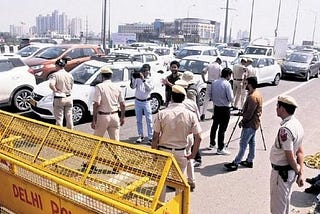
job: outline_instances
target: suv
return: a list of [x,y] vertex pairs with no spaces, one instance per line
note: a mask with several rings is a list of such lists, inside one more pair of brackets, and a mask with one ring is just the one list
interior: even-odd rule
[[55,62],[59,59],[65,58],[69,60],[68,61],[65,67],[65,71],[69,71],[77,66],[83,62],[90,60],[90,56],[99,56],[104,55],[103,50],[97,45],[81,44],[67,44],[63,45],[56,45],[48,48],[44,51],[38,54],[31,58],[24,60],[26,64],[32,68],[33,73],[35,76],[38,83],[48,79],[48,76],[57,70],[56,69]]
[[[112,81],[119,85],[123,92],[125,99],[126,110],[134,110],[135,90],[130,87],[131,76],[134,71],[141,68],[142,64],[138,62],[122,61],[115,61],[109,62],[108,59],[101,58],[99,59],[91,60],[83,63],[70,72],[74,79],[74,86],[72,91],[73,103],[73,118],[74,124],[78,124],[86,118],[87,116],[92,115],[93,107],[93,102],[94,86],[102,81],[102,77],[100,74],[101,68],[108,65],[113,71]],[[53,112],[53,96],[51,91],[49,88],[49,81],[45,81],[36,86],[33,92],[33,100],[31,101],[32,107],[32,111],[44,119],[54,119]],[[155,87],[151,94],[151,105],[152,113],[156,113],[164,102],[165,89],[160,80],[165,77],[161,74],[153,71],[152,77],[155,81]]]
[[187,56],[194,55],[201,55],[214,56],[216,57],[220,55],[218,50],[216,47],[208,46],[188,46],[184,48],[176,55],[176,58],[181,59]]
[[312,76],[317,77],[319,76],[320,66],[319,55],[317,52],[307,51],[296,51],[292,53],[291,53],[281,67],[283,77],[287,77],[291,76],[293,77],[302,78],[306,81],[308,81]]
[[31,97],[31,93],[36,83],[34,76],[29,72],[29,67],[23,63],[23,61],[18,57],[8,57],[0,56],[0,77],[1,81],[0,88],[0,106],[12,106],[16,109],[20,111],[25,111],[30,109],[30,105],[28,101]]

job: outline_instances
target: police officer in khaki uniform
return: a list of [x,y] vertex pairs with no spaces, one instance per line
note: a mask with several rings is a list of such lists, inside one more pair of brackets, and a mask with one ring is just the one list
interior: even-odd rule
[[302,139],[303,141],[304,132],[303,127],[294,115],[295,110],[298,105],[294,98],[290,96],[279,96],[277,104],[277,114],[282,120],[280,124],[281,126],[277,134],[274,145],[271,147],[270,158],[272,168],[270,180],[270,205],[271,213],[276,214],[288,214],[290,210],[289,208],[291,195],[292,184],[296,181],[299,187],[303,186],[303,156]]
[[[246,92],[244,84],[245,74],[245,65],[247,61],[246,58],[241,58],[241,60],[239,64],[235,64],[233,67],[233,92],[234,96],[233,109],[242,109],[244,103]],[[240,106],[238,106],[238,103],[240,99]]]
[[[105,132],[107,131],[110,139],[113,139],[119,141],[119,136],[120,126],[124,125],[125,111],[125,106],[124,97],[120,88],[110,81],[113,73],[111,69],[105,66],[101,68],[101,74],[103,78],[103,82],[97,85],[96,84],[93,100],[93,120],[91,126],[94,131],[94,135],[100,136],[104,136]],[[120,106],[121,113],[119,120],[118,111],[119,106]]]
[[65,115],[66,120],[66,124],[67,128],[73,129],[73,120],[72,116],[73,100],[71,96],[71,92],[73,87],[73,83],[74,81],[72,75],[65,70],[64,67],[68,60],[60,59],[55,62],[58,71],[49,76],[49,82],[50,80],[49,86],[54,94],[53,108],[54,112],[54,116],[56,121],[56,125],[63,126],[63,120]]
[[[188,160],[194,158],[199,148],[201,140],[200,134],[202,130],[196,114],[190,111],[186,111],[186,107],[183,103],[186,95],[186,90],[182,86],[174,85],[172,88],[172,101],[166,109],[159,111],[155,118],[154,125],[154,129],[152,147],[153,149],[157,149],[169,152],[173,154],[179,165],[183,173],[185,174]],[[191,154],[187,155],[186,152],[186,148],[188,145],[188,136],[191,132],[194,137],[194,148]],[[161,195],[161,200],[164,201],[165,199],[165,187]]]
[[256,71],[254,67],[252,66],[253,60],[252,58],[247,58],[246,69],[246,78],[251,77],[256,77]]

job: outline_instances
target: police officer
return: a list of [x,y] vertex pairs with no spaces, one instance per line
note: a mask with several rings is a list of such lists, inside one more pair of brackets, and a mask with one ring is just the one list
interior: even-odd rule
[[282,119],[281,126],[278,131],[274,144],[271,149],[270,158],[272,168],[270,180],[270,203],[271,213],[282,214],[288,214],[291,195],[292,184],[296,181],[299,187],[303,186],[303,155],[302,141],[304,135],[304,131],[302,126],[298,120],[294,115],[294,113],[298,105],[294,98],[286,95],[287,96],[279,96],[278,99],[276,111],[278,116]]
[[[190,111],[186,111],[186,108],[183,102],[186,96],[186,92],[184,88],[178,85],[174,85],[172,88],[172,102],[166,109],[162,110],[156,115],[154,123],[154,129],[152,145],[151,147],[154,149],[158,149],[172,153],[177,161],[183,173],[185,174],[188,160],[194,159],[195,155],[199,148],[201,140],[200,134],[202,130],[196,114]],[[191,154],[187,155],[186,152],[186,148],[188,144],[187,138],[190,133],[192,133],[194,137],[194,148]],[[165,192],[163,192],[161,196],[161,200],[164,201],[165,197]]]
[[244,84],[245,72],[245,65],[247,62],[246,58],[241,58],[241,60],[239,64],[235,64],[233,67],[233,92],[234,96],[233,109],[239,109],[238,107],[238,103],[240,99],[240,109],[242,109],[244,103],[246,92]]
[[[123,95],[121,89],[113,83],[111,81],[112,75],[113,73],[111,69],[105,66],[101,68],[101,74],[103,78],[103,82],[97,85],[96,84],[93,101],[93,120],[91,126],[94,131],[94,135],[100,136],[104,136],[105,132],[107,131],[110,139],[113,139],[119,141],[119,136],[120,126],[124,125],[125,119],[125,103]],[[120,120],[118,114],[118,106],[120,106],[121,113],[120,114]]]
[[253,60],[252,58],[247,58],[246,69],[246,75],[245,73],[246,77],[245,75],[246,78],[251,77],[256,77],[256,71],[254,67],[252,66]]
[[[209,94],[211,94],[211,84],[216,80],[220,78],[221,74],[222,67],[221,66],[222,61],[218,56],[215,61],[216,62],[211,63],[205,67],[201,74],[201,75],[203,82],[207,84],[206,90],[206,94],[204,99],[203,106],[201,113],[201,118],[200,116],[201,121],[204,121],[205,119],[205,114],[207,110],[208,104],[211,98]],[[207,75],[207,81],[205,77],[205,76]],[[214,108],[214,103],[213,106]]]
[[54,95],[53,107],[55,120],[56,120],[56,125],[63,126],[63,120],[65,115],[66,121],[66,125],[68,129],[73,129],[73,120],[72,116],[73,100],[71,96],[71,92],[73,87],[73,83],[74,81],[72,75],[65,70],[64,68],[67,62],[67,59],[60,59],[55,62],[55,64],[57,71],[48,77],[50,82],[48,87],[53,91]]

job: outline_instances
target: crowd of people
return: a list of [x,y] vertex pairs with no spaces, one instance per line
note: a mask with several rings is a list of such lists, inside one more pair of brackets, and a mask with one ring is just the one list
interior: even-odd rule
[[[186,175],[192,192],[195,187],[195,178],[194,167],[201,166],[201,155],[199,149],[202,139],[201,134],[202,130],[201,123],[205,118],[205,114],[210,99],[213,104],[213,113],[209,149],[216,149],[216,155],[231,155],[225,145],[225,135],[229,122],[232,110],[239,110],[238,115],[242,118],[238,126],[242,128],[238,153],[233,161],[224,165],[226,171],[236,171],[239,165],[248,168],[253,168],[255,155],[255,134],[261,125],[262,106],[263,100],[262,96],[257,89],[258,83],[252,63],[252,59],[243,59],[232,68],[221,68],[221,59],[217,58],[215,62],[209,65],[203,70],[202,77],[207,86],[206,98],[202,110],[199,104],[199,93],[193,78],[193,73],[189,71],[180,74],[179,69],[180,65],[178,61],[171,61],[170,66],[171,74],[161,81],[165,86],[166,95],[165,108],[152,116],[150,104],[150,94],[154,87],[154,81],[150,74],[150,65],[144,64],[138,74],[132,77],[130,87],[135,88],[135,111],[138,137],[135,143],[141,143],[145,140],[143,130],[143,114],[146,120],[147,128],[146,139],[151,148],[166,151],[173,154],[182,172]],[[278,96],[276,113],[282,120],[274,144],[271,149],[270,158],[272,169],[270,179],[270,207],[271,213],[289,213],[289,208],[292,186],[295,181],[299,186],[303,186],[303,149],[302,144],[304,132],[302,126],[294,114],[298,105],[294,97],[286,96]],[[95,86],[93,105],[93,118],[91,126],[95,135],[105,136],[106,132],[110,139],[119,140],[120,127],[125,123],[125,110],[124,97],[119,87],[111,82],[113,73],[111,69],[104,66],[101,70],[103,82]],[[65,115],[68,128],[73,129],[72,116],[72,101],[71,94],[73,83],[73,77],[63,69],[67,61],[59,60],[55,63],[59,70],[50,77],[50,87],[55,95],[53,105],[56,124],[61,126]],[[305,191],[314,194],[320,192],[320,176],[305,181],[313,185]],[[165,188],[161,195],[161,200],[165,201]],[[249,151],[247,157],[243,160],[246,150],[249,145]],[[229,81],[233,75],[233,90]]]

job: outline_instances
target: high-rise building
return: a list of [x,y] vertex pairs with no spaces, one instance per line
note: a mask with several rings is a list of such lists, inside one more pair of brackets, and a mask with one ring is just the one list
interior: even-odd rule
[[70,24],[70,33],[71,37],[76,37],[76,38],[80,37],[81,32],[83,32],[82,25],[82,19],[78,17],[74,18],[72,18]]

